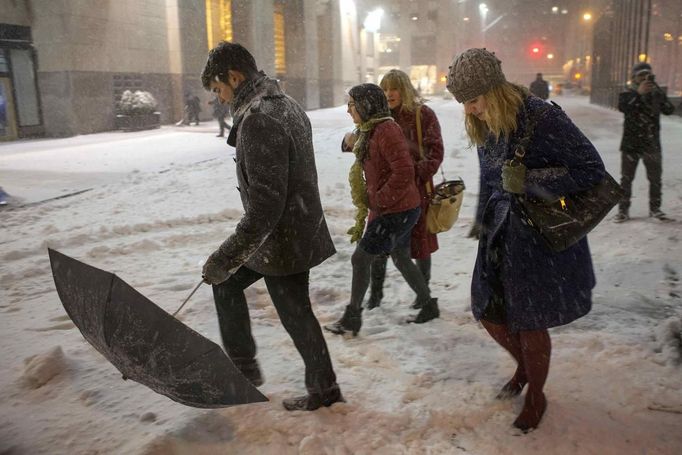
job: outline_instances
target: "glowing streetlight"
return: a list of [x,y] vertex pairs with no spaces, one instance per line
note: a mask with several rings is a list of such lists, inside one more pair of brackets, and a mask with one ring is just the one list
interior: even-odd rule
[[583,14],[583,20],[586,21],[590,21],[592,18],[592,14],[588,12],[587,12]]
[[547,55],[547,59],[551,60],[554,59],[554,54],[550,53],[548,54]]
[[553,14],[558,14],[559,8],[557,6],[553,6],[551,10]]
[[481,18],[481,31],[483,47],[485,47],[486,35],[486,19],[487,13],[489,10],[486,4],[484,3],[480,3],[479,6],[479,11]]
[[381,20],[384,14],[384,9],[378,8],[368,13],[363,23],[364,28],[369,32],[374,33],[378,32],[380,28],[381,24]]

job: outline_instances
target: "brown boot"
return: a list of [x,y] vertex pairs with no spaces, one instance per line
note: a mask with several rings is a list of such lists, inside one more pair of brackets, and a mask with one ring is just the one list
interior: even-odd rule
[[545,396],[542,392],[538,395],[528,393],[526,396],[523,409],[513,424],[517,428],[521,430],[525,433],[532,429],[536,428],[539,424],[547,408],[547,401]]

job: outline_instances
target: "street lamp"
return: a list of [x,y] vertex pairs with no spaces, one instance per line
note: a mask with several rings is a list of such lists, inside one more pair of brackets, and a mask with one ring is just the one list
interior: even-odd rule
[[369,32],[374,33],[378,32],[380,28],[381,24],[381,20],[384,14],[384,10],[382,8],[378,8],[368,13],[363,23],[364,28]]
[[486,19],[487,13],[489,10],[486,4],[484,3],[480,3],[479,6],[479,11],[481,18],[481,23],[482,43],[482,47],[485,47],[485,45]]

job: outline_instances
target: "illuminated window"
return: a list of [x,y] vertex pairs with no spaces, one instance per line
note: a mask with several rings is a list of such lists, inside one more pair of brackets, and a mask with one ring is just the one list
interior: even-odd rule
[[275,71],[277,75],[281,75],[286,74],[286,56],[285,35],[285,31],[284,8],[283,3],[278,2],[274,4],[274,40],[275,62]]
[[232,22],[232,0],[205,0],[208,48],[211,49],[221,41],[232,41],[233,37]]

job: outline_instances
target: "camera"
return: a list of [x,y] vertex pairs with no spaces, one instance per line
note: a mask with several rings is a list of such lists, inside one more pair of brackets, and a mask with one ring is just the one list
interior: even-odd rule
[[647,81],[654,82],[655,80],[655,75],[651,73],[647,75],[646,78]]

